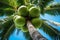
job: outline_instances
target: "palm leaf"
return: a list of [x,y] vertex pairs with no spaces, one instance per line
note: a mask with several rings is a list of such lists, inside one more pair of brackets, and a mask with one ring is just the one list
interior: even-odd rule
[[39,4],[45,7],[47,5],[54,0],[39,0]]
[[10,6],[0,2],[0,16],[5,15],[3,14],[8,15],[12,15],[14,13],[14,9]]
[[11,6],[15,8],[17,8],[17,0],[0,0],[0,2],[4,3]]
[[[16,12],[14,11],[17,11],[17,9],[19,6],[24,4],[24,0],[0,0],[0,14],[1,16],[5,14],[6,15],[11,15]],[[2,5],[2,6],[1,7],[1,5]]]
[[17,9],[19,6],[24,4],[24,0],[0,0],[0,2],[8,5],[14,8],[15,9]]
[[40,6],[40,7],[44,7],[49,4],[49,3],[53,1],[54,0],[31,0],[29,1],[33,4],[36,4]]
[[1,25],[4,21],[5,20],[0,20],[0,34],[3,29],[2,25]]
[[24,3],[25,5],[29,5],[30,1],[31,0],[24,0]]
[[42,15],[43,14],[45,14],[43,12],[45,7],[51,2],[54,0],[33,0],[30,2],[33,2],[33,4],[38,5],[40,7]]
[[51,4],[47,6],[46,7],[44,10],[45,12],[51,15],[60,15],[60,4],[58,3],[56,4]]
[[33,4],[37,4],[38,2],[38,0],[31,0],[29,1]]
[[3,24],[1,23],[5,21],[1,19],[0,19],[0,24]]
[[[0,34],[1,40],[4,40],[4,38],[8,37],[8,36],[10,33],[13,27],[11,26],[13,23],[13,18],[9,17],[7,18],[5,18],[4,21],[1,25],[2,28],[3,26],[3,30]],[[9,31],[10,31],[10,32],[9,33]]]
[[46,7],[49,3],[53,1],[54,0],[39,0],[39,1],[38,5],[42,8]]
[[[39,29],[41,29],[52,38],[54,38],[55,39],[57,35],[59,35],[59,32],[55,29],[53,28],[49,25],[44,22],[43,23],[43,24],[41,28]],[[60,36],[58,36],[58,37],[59,37]]]
[[8,8],[7,9],[3,9],[1,10],[0,8],[0,16],[7,15],[5,16],[9,16],[13,14],[14,12],[15,11]]
[[27,40],[32,40],[31,36],[30,38],[29,32],[24,32],[24,35]]
[[6,32],[4,35],[4,37],[3,35],[1,40],[5,40],[9,38],[9,36],[13,31],[15,27],[13,24],[11,27],[10,25],[10,27]]
[[60,23],[55,21],[49,20],[47,21],[54,25],[59,26],[60,26]]

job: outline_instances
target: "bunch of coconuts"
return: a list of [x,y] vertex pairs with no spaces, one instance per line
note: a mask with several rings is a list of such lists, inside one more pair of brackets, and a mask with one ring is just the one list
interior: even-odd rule
[[31,4],[29,6],[23,5],[18,8],[18,15],[15,15],[14,17],[14,21],[16,28],[20,29],[25,32],[29,31],[28,30],[26,26],[27,24],[28,19],[30,22],[31,20],[31,22],[34,26],[35,27],[37,28],[41,26],[42,23],[41,22],[40,17],[39,19],[40,15],[40,8],[38,6]]

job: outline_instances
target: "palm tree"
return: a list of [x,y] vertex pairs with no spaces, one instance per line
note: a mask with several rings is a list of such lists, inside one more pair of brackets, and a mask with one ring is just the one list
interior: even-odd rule
[[[2,27],[0,27],[2,31],[2,33],[0,33],[1,37],[1,40],[6,40],[7,37],[11,34],[15,27],[14,21],[13,18],[16,14],[17,15],[18,12],[17,11],[21,5],[26,5],[33,4],[40,7],[41,11],[40,15],[41,14],[45,14],[43,13],[51,11],[54,10],[52,11],[58,10],[59,13],[60,11],[59,12],[60,6],[60,4],[53,4],[52,6],[53,1],[52,3],[53,0],[0,0],[0,14],[2,17],[5,13],[6,18],[1,20],[0,22],[0,26]],[[43,37],[32,24],[31,21],[27,20],[27,23],[26,21],[27,25],[26,23],[28,29],[31,37],[33,40],[45,40],[47,39]],[[45,24],[47,20],[44,19],[40,19],[42,20],[42,26],[44,23],[45,26],[50,28],[52,30],[57,34],[58,34],[57,29],[56,31],[53,27],[52,29],[48,24]],[[57,15],[53,13],[53,14],[51,12],[48,14],[52,15]],[[57,23],[59,26],[60,23],[58,23],[54,22],[56,23],[52,22],[53,23],[56,25]],[[50,1],[51,3],[49,6]],[[51,21],[48,20],[50,23]]]

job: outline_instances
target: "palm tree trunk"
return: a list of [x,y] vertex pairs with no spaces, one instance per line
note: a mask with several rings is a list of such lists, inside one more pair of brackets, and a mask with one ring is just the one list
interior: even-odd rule
[[29,20],[28,22],[27,20],[27,25],[30,35],[33,40],[45,40],[47,39],[43,37],[34,27]]

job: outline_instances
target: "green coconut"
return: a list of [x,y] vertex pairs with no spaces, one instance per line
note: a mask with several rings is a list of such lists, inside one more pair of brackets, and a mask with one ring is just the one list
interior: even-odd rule
[[30,3],[27,7],[29,9],[35,5]]
[[16,16],[14,21],[16,28],[20,29],[22,27],[25,25],[25,18],[20,16]]
[[31,21],[33,25],[37,28],[39,28],[41,26],[42,22],[39,18],[33,18],[35,19],[31,19],[33,20]]
[[32,7],[29,9],[29,13],[31,17],[39,17],[40,15],[40,9],[37,7]]
[[18,29],[20,29],[24,26],[20,26],[15,24],[15,27]]
[[23,5],[19,7],[18,10],[18,14],[22,16],[27,16],[28,15],[28,11],[26,6]]
[[28,28],[25,26],[24,26],[20,29],[24,32],[28,32]]

